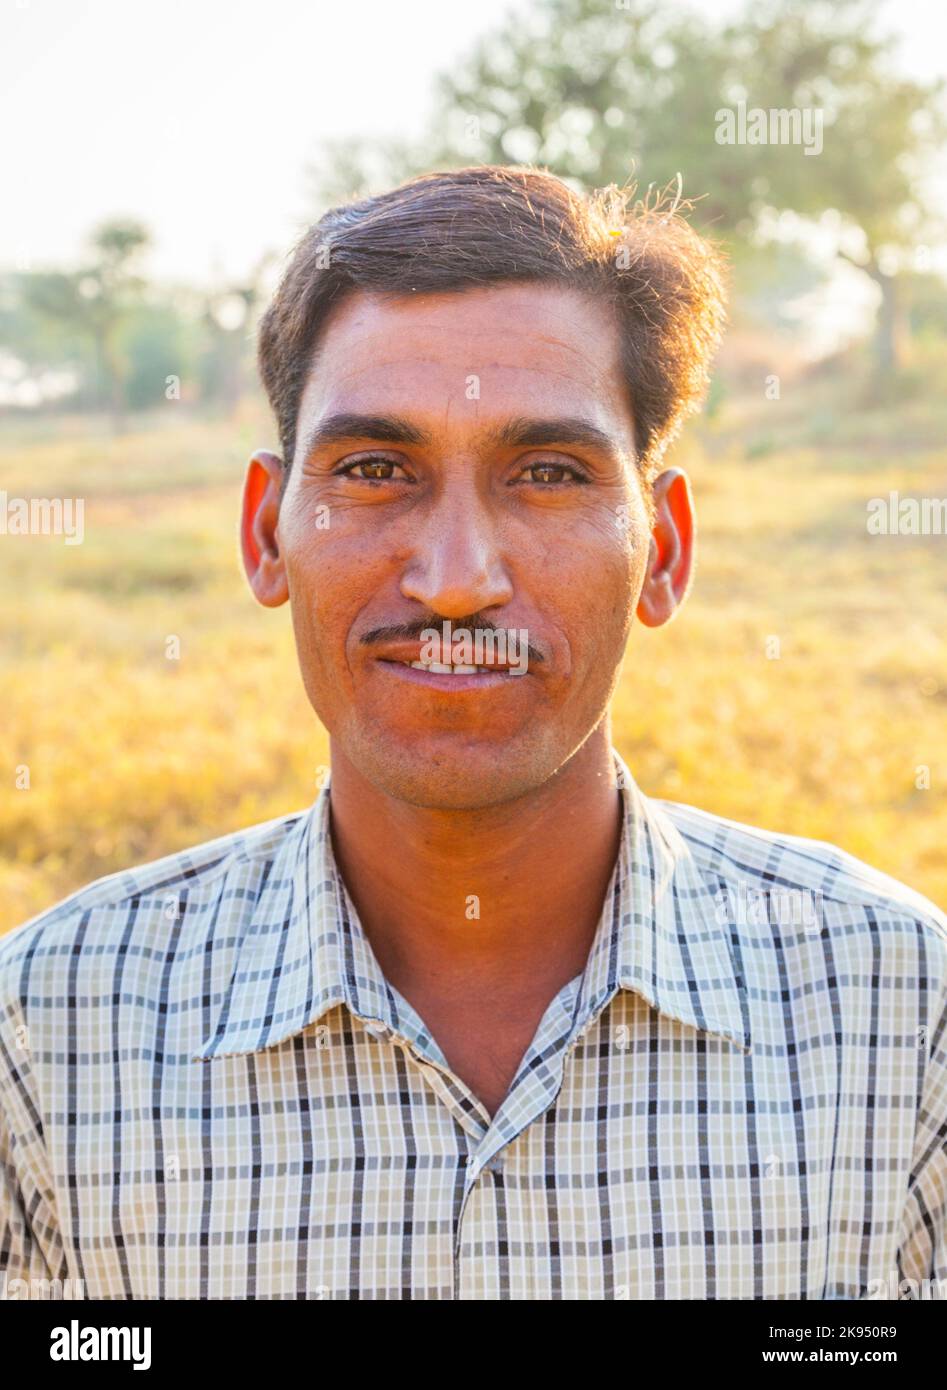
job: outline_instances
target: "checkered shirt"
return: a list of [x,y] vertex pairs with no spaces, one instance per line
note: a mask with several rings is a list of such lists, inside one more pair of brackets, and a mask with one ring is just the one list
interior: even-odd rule
[[98,881],[0,939],[0,1297],[22,1297],[48,1279],[93,1299],[847,1299],[897,1296],[905,1281],[947,1280],[947,919],[927,900],[829,845],[751,828],[642,794],[616,753],[623,808],[621,846],[586,967],[550,1003],[500,1108],[492,1118],[451,1067],[421,1018],[382,974],[331,854],[329,785],[308,809]]

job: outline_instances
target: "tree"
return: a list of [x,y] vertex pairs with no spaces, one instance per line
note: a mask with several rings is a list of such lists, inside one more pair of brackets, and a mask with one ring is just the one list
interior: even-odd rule
[[140,300],[143,282],[134,269],[136,260],[150,240],[147,230],[139,223],[129,220],[114,220],[102,224],[93,234],[90,241],[90,260],[77,271],[35,273],[24,278],[23,286],[29,308],[34,312],[56,321],[69,330],[77,330],[91,340],[100,374],[105,383],[114,431],[119,433],[124,426],[126,365],[120,347],[120,331],[130,312]]
[[252,359],[251,326],[255,323],[257,307],[264,296],[264,277],[272,259],[272,253],[265,252],[245,276],[238,281],[219,285],[201,296],[201,322],[204,344],[200,365],[201,396],[220,402],[228,414],[232,414],[245,387],[248,361]]
[[[699,226],[737,245],[757,239],[786,211],[836,230],[837,254],[855,263],[878,284],[883,298],[877,337],[879,371],[891,371],[899,362],[898,274],[909,264],[912,247],[937,235],[937,220],[925,198],[921,176],[945,131],[940,84],[925,85],[899,76],[893,66],[892,40],[875,35],[877,0],[754,0],[728,24],[706,22],[658,0],[546,0],[487,36],[459,68],[439,79],[427,145],[391,150],[392,173],[483,162],[544,164],[579,187],[632,181],[663,186],[682,176],[685,196],[697,199],[693,218]],[[799,144],[725,143],[719,138],[721,113],[742,103],[768,111],[820,113],[821,151],[807,154]],[[360,184],[358,148],[349,140],[342,163],[349,184]]]
[[30,271],[15,271],[0,277],[0,377],[7,389],[27,384],[42,398],[42,383],[56,378],[60,387],[71,379],[81,385],[83,358],[88,353],[85,335],[74,326],[35,311],[31,301],[30,282],[34,277]]

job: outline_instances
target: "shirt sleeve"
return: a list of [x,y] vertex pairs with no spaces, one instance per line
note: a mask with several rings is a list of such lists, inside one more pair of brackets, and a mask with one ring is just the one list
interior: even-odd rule
[[12,1007],[0,1003],[0,1131],[0,1282],[4,1283],[6,1299],[46,1298],[54,1296],[47,1281],[54,1277],[62,1280],[68,1270],[48,1167],[48,1155],[27,1040],[29,1033],[18,1004]]
[[43,1284],[51,1278],[51,1272],[33,1229],[30,1215],[42,1204],[37,1200],[31,1201],[22,1189],[14,1158],[14,1143],[6,1119],[0,1109],[0,1280],[4,1285],[4,1298],[11,1299],[35,1297]]
[[[930,1053],[918,1110],[912,1167],[899,1238],[898,1279],[914,1281],[921,1287],[918,1292],[904,1291],[904,1297],[924,1297],[923,1284],[925,1280],[944,1281],[939,1288],[947,1290],[947,1007],[942,999],[942,1007],[932,1036]],[[926,1297],[937,1296],[933,1289]]]

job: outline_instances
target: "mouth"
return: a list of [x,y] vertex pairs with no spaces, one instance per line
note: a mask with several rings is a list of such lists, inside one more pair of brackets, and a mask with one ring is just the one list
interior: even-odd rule
[[525,630],[515,643],[496,640],[478,640],[479,634],[460,629],[467,634],[463,639],[450,630],[441,634],[442,640],[434,642],[420,637],[387,637],[372,643],[373,667],[387,676],[430,690],[458,695],[515,688],[520,677],[532,673],[534,661],[542,661],[543,657],[528,646]]
[[409,683],[432,689],[454,693],[474,692],[506,687],[528,672],[502,665],[479,666],[379,658],[376,664],[390,675]]

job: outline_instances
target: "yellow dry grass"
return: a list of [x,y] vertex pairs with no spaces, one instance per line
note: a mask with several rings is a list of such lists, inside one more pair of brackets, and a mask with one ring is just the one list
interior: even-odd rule
[[[769,828],[831,840],[940,901],[947,902],[947,646],[943,622],[947,537],[870,537],[865,526],[867,499],[897,489],[910,496],[947,496],[943,427],[933,405],[902,406],[898,411],[843,412],[828,389],[807,388],[795,402],[734,402],[714,424],[692,428],[673,458],[692,472],[701,520],[700,572],[687,607],[666,630],[634,632],[613,710],[615,741],[646,791]],[[239,572],[235,537],[239,484],[246,456],[273,436],[259,403],[248,403],[238,420],[212,422],[169,413],[112,440],[86,421],[0,431],[0,485],[12,496],[84,496],[86,543],[70,548],[54,537],[0,537],[0,697],[4,714],[0,735],[0,932],[22,921],[93,878],[299,807],[311,800],[328,745],[300,689],[287,610],[263,611],[251,601]],[[167,638],[180,639],[180,660],[166,659]],[[17,789],[17,768],[29,767],[29,789]]]

